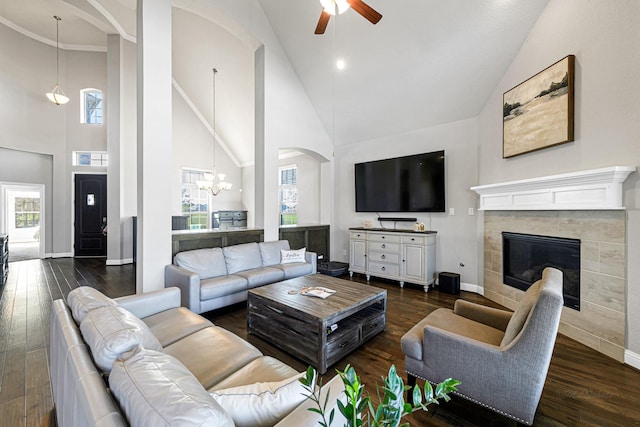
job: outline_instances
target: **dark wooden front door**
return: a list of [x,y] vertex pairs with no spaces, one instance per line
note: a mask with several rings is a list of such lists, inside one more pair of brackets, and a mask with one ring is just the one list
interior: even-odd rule
[[107,175],[83,174],[76,174],[75,179],[75,195],[74,256],[79,257],[97,257],[106,256],[106,233],[102,232],[106,224],[107,202]]

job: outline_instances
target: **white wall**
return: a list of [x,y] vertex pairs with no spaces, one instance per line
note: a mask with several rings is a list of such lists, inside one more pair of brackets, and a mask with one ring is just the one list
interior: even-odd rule
[[0,147],[52,156],[51,186],[47,195],[52,204],[46,207],[46,217],[52,219],[51,236],[51,246],[46,248],[47,255],[63,256],[71,254],[71,212],[72,208],[71,185],[72,172],[70,151],[79,149],[88,150],[94,149],[106,150],[106,132],[104,126],[80,125],[79,89],[91,86],[105,91],[106,81],[106,55],[102,53],[67,51],[60,50],[60,84],[70,98],[70,102],[63,106],[57,106],[48,101],[44,94],[52,89],[56,79],[56,57],[54,48],[28,38],[0,24],[0,88],[4,101],[0,106]]
[[[404,213],[386,215],[409,217],[415,217],[429,229],[437,231],[436,250],[436,270],[461,273],[461,281],[473,285],[479,284],[478,267],[478,255],[476,245],[471,243],[477,234],[477,216],[468,216],[468,209],[473,207],[475,214],[476,199],[475,194],[468,189],[477,183],[477,126],[476,119],[469,119],[408,133],[336,148],[336,170],[334,206],[335,216],[332,226],[331,251],[334,259],[348,262],[348,256],[344,255],[344,250],[348,254],[348,228],[362,226],[365,219],[371,219],[375,228],[379,226],[374,213],[355,213],[354,164],[361,162],[441,150],[445,150],[446,186],[446,213]],[[451,216],[447,213],[451,207],[455,209],[455,215]],[[412,228],[413,224],[409,223],[401,227]],[[384,226],[393,226],[386,222]]]
[[289,157],[279,160],[279,167],[297,165],[297,180],[298,202],[296,207],[297,219],[299,225],[311,225],[320,224],[320,163],[312,157],[304,154],[293,157]]
[[[640,107],[637,101],[640,90],[640,36],[640,2],[633,0],[599,1],[571,0],[551,0],[516,57],[479,116],[479,184],[484,184],[617,165],[637,166],[640,159]],[[502,159],[502,93],[569,54],[576,55],[575,118],[575,141],[573,142],[508,159]],[[635,172],[624,185],[628,237],[627,300],[627,349],[638,355],[640,351],[640,272],[637,260],[640,256],[640,241],[636,237],[640,228],[640,180]]]

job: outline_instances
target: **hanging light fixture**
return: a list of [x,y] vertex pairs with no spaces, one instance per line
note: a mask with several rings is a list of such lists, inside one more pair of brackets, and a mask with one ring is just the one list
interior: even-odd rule
[[53,16],[56,21],[56,83],[54,87],[51,92],[45,94],[49,100],[57,105],[62,105],[67,103],[69,99],[64,93],[59,83],[59,22],[62,18],[58,16]]
[[229,191],[233,184],[225,181],[225,174],[217,174],[216,159],[216,132],[215,128],[216,124],[216,79],[217,69],[213,67],[213,112],[212,117],[213,139],[213,173],[203,173],[205,181],[195,181],[199,188],[209,191],[213,196],[217,196],[222,191]]

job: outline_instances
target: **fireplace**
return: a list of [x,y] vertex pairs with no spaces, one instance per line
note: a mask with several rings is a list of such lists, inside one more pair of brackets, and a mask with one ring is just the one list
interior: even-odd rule
[[521,290],[525,291],[542,276],[542,271],[547,267],[555,267],[563,272],[563,287],[564,305],[579,311],[580,307],[580,240],[576,239],[524,234],[507,232],[502,232],[503,253],[503,283]]

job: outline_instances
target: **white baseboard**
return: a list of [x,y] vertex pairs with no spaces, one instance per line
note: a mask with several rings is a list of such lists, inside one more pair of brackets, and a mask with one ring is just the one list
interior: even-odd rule
[[70,251],[69,253],[47,253],[45,254],[45,258],[68,258],[73,257],[73,255]]
[[484,288],[476,284],[461,282],[460,287],[461,290],[465,291],[472,292],[482,295],[484,295]]
[[624,363],[629,365],[639,370],[640,370],[640,354],[635,353],[629,350],[625,350],[624,357]]
[[133,263],[133,258],[129,258],[127,259],[123,259],[115,260],[107,259],[106,261],[106,265],[109,266],[118,266],[122,265],[131,264]]

